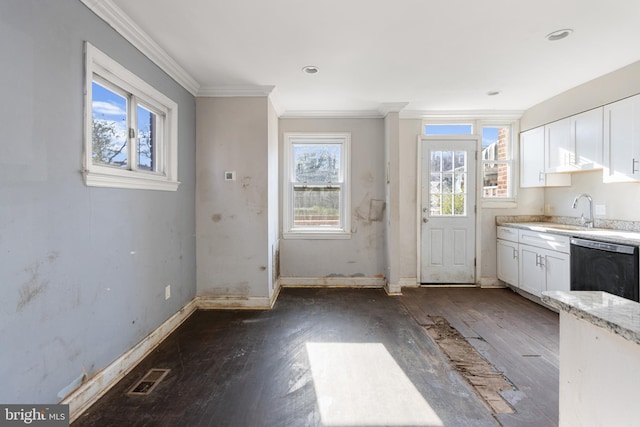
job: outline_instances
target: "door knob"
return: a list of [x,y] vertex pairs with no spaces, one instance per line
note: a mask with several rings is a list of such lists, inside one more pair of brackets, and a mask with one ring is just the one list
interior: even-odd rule
[[423,223],[427,223],[428,221],[428,219],[426,218],[424,218],[422,219]]

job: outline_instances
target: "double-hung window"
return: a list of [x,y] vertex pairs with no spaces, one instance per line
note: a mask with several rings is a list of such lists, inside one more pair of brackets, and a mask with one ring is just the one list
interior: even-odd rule
[[350,133],[285,133],[284,138],[284,167],[283,216],[283,238],[316,238],[337,239],[350,237],[350,196],[349,183]]
[[177,104],[89,43],[85,43],[86,65],[86,76],[84,180],[87,186],[147,189],[175,191],[179,184],[177,180]]
[[514,196],[513,171],[512,136],[512,128],[511,124],[499,125],[494,125],[484,124],[482,128],[482,179],[483,181],[482,196],[485,200],[489,199],[498,200],[512,199]]

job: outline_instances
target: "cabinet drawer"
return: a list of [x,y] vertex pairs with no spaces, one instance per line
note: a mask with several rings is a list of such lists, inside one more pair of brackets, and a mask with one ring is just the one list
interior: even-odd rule
[[536,232],[527,230],[519,230],[519,241],[520,243],[564,253],[569,253],[570,249],[570,237],[558,235],[551,233]]
[[497,228],[497,238],[499,239],[506,240],[518,243],[519,232],[518,234],[518,229],[513,228],[509,227],[499,226]]

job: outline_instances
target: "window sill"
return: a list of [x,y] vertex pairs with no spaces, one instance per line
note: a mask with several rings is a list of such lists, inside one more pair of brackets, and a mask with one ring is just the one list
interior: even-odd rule
[[176,181],[172,181],[163,176],[129,171],[118,171],[118,173],[111,173],[95,171],[85,171],[83,174],[86,186],[99,187],[129,189],[156,190],[163,191],[177,191],[180,182]]
[[293,231],[283,232],[283,239],[312,240],[322,239],[327,240],[343,240],[351,238],[351,233],[342,231],[313,231]]
[[495,200],[491,200],[485,199],[481,201],[481,207],[489,209],[500,209],[517,208],[517,203],[515,199]]

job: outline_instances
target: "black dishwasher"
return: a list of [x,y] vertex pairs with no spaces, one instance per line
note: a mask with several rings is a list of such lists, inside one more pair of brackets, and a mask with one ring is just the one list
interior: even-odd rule
[[638,302],[640,280],[638,247],[581,239],[572,237],[570,246],[571,264],[571,290],[596,291],[603,291]]

